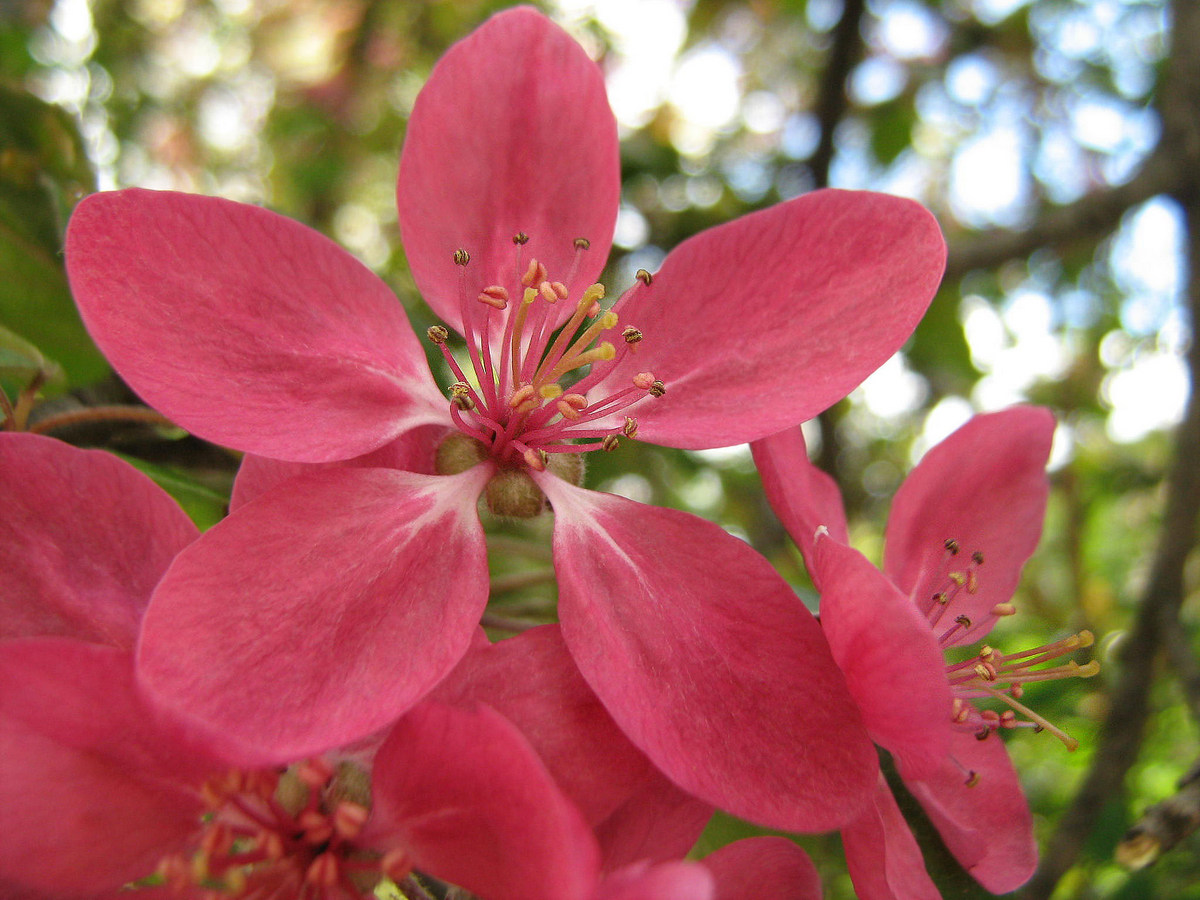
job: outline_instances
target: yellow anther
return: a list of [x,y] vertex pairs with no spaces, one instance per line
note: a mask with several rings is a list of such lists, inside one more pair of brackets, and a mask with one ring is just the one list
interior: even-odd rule
[[616,435],[610,434],[605,436],[601,442],[602,449],[606,452],[610,452],[616,449],[619,444],[619,440]]
[[501,310],[507,308],[509,297],[508,291],[502,286],[494,285],[486,288],[477,295],[477,300],[488,305]]
[[964,573],[955,571],[948,574],[948,578],[953,582],[960,587],[966,583],[966,577]]
[[615,356],[615,349],[612,343],[606,341],[595,347],[570,357],[564,357],[550,372],[550,379],[557,379],[567,372],[591,363],[612,360]]
[[574,239],[574,246],[576,250],[586,250],[590,249],[590,241],[582,237]]
[[225,893],[235,897],[239,896],[245,891],[247,884],[247,877],[245,871],[241,868],[232,868],[225,873],[222,884]]
[[975,570],[968,570],[967,574],[966,587],[969,594],[975,594],[978,589],[978,579]]
[[635,273],[635,277],[645,285],[648,286],[652,283],[653,277],[650,272],[643,268],[639,268]]
[[341,801],[333,812],[333,823],[335,832],[342,837],[349,840],[357,837],[365,825],[369,817],[369,810],[360,804],[348,801]]
[[526,244],[529,240],[529,235],[523,232],[519,232],[511,238],[513,243],[518,246]]
[[563,392],[562,386],[556,382],[540,387],[537,392],[540,397],[545,400],[553,400],[562,396]]
[[631,439],[635,437],[638,430],[638,426],[636,418],[632,417],[625,417],[625,422],[621,432],[627,437]]
[[983,553],[977,550],[972,553],[972,558],[974,562],[978,565],[982,565],[984,561]]
[[525,272],[520,279],[523,286],[528,287],[538,284],[546,280],[547,273],[545,267],[535,259],[530,259]]
[[666,388],[665,383],[660,380],[654,380],[647,392],[652,396],[657,398],[663,396],[666,392]]
[[512,393],[508,401],[510,408],[516,409],[529,400],[537,393],[535,389],[532,385],[523,385]]
[[580,307],[589,306],[605,297],[605,288],[601,283],[596,283],[585,289],[579,303]]
[[453,258],[454,263],[459,266],[466,266],[470,260],[470,255],[464,248],[459,248],[454,251]]
[[529,448],[522,454],[526,463],[532,468],[538,471],[544,471],[546,467],[548,455],[544,450]]
[[[978,773],[974,771],[971,771],[965,781],[965,785],[969,788],[975,787],[979,783],[980,777]],[[983,736],[986,737],[986,732]]]
[[439,345],[445,343],[449,336],[448,330],[444,327],[440,325],[435,325],[427,328],[427,338],[432,342]]
[[636,344],[642,340],[643,336],[640,330],[632,326],[627,326],[623,331],[622,336],[626,343],[632,345]]
[[957,555],[959,551],[959,543],[954,539],[946,539],[944,542],[945,549],[953,555]]

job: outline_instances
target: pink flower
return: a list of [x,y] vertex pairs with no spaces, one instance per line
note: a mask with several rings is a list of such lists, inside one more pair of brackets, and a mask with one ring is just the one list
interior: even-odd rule
[[[994,731],[1023,726],[1053,731],[1073,748],[1075,743],[1019,701],[1026,683],[1095,672],[1095,663],[1036,668],[1090,642],[1088,632],[1022,653],[1005,654],[987,646],[959,663],[944,659],[942,652],[979,643],[999,619],[1014,612],[1011,598],[1023,566],[1040,538],[1048,488],[1044,472],[1055,425],[1050,412],[1034,406],[977,416],[925,455],[896,494],[889,519],[883,572],[848,545],[845,515],[835,482],[808,462],[799,428],[755,443],[754,454],[771,504],[802,551],[821,598],[821,623],[873,739],[893,755],[900,773],[956,858],[986,888],[999,894],[1013,890],[1030,877],[1037,862],[1031,816],[1009,758]],[[867,899],[938,897],[922,865],[918,849],[881,775],[873,801],[859,820],[842,830],[848,862],[859,896]],[[1003,709],[979,708],[978,699]]]
[[[175,503],[147,478],[117,458],[33,435],[0,433],[0,492],[5,498],[0,555],[6,578],[0,649],[0,796],[5,838],[0,844],[0,890],[5,896],[116,897],[124,884],[156,873],[189,897],[221,886],[226,895],[270,894],[359,897],[384,873],[400,879],[416,866],[493,898],[591,898],[604,866],[626,865],[626,855],[655,860],[690,847],[712,810],[676,789],[624,738],[580,677],[553,629],[540,629],[492,648],[481,638],[432,699],[407,712],[388,732],[356,747],[292,765],[240,766],[222,756],[189,726],[145,699],[135,682],[131,647],[151,586],[197,532]],[[554,780],[560,772],[568,790],[586,803],[583,813]]]
[[413,274],[431,308],[467,340],[464,364],[447,350],[447,329],[429,330],[453,373],[448,402],[428,373],[422,348],[384,283],[324,237],[261,209],[210,198],[133,190],[92,196],[78,206],[67,235],[68,271],[87,326],[123,377],[148,401],[197,434],[274,461],[276,482],[292,463],[340,463],[257,494],[179,556],[153,597],[139,651],[139,671],[148,689],[238,746],[298,759],[371,733],[410,708],[462,658],[488,597],[488,571],[476,500],[482,493],[501,515],[532,515],[553,504],[563,635],[585,678],[635,744],[682,788],[754,821],[799,830],[824,829],[845,820],[870,789],[872,752],[819,628],[765,561],[720,529],[695,517],[581,489],[581,455],[634,435],[678,448],[714,447],[759,438],[805,419],[844,395],[900,345],[924,311],[943,269],[944,243],[930,214],[909,201],[868,193],[818,192],[738,220],[685,242],[606,312],[597,307],[604,290],[594,284],[609,249],[619,196],[618,138],[599,69],[564,32],[525,7],[499,14],[447,53],[416,102],[401,162],[398,197],[401,230]]

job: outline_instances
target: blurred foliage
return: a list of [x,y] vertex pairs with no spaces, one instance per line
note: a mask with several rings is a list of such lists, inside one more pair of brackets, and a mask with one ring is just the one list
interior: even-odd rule
[[[72,203],[97,186],[171,187],[263,203],[334,236],[392,284],[420,330],[435,321],[409,279],[395,225],[394,178],[406,118],[418,90],[442,51],[505,3],[483,0],[92,0],[0,4],[0,386],[14,399],[48,359],[84,404],[92,390],[126,400],[74,314],[62,265],[61,236]],[[916,195],[936,212],[952,244],[969,241],[982,227],[1026,225],[1048,209],[1129,179],[1154,146],[1157,125],[1152,105],[1168,42],[1165,3],[1158,0],[870,0],[862,23],[854,68],[831,76],[827,66],[840,4],[826,0],[702,0],[677,6],[685,18],[676,64],[701,51],[717,51],[736,65],[737,106],[726,121],[698,128],[664,85],[623,122],[623,223],[605,281],[618,290],[689,234],[815,187],[811,162],[822,128],[835,125],[830,183]],[[1177,354],[1186,339],[1178,289],[1150,290],[1124,271],[1129,247],[1118,238],[1081,238],[945,285],[903,356],[907,401],[888,407],[862,389],[823,418],[811,439],[843,485],[859,546],[877,552],[890,497],[917,455],[966,412],[1024,398],[1052,407],[1062,423],[1045,537],[1016,600],[1021,612],[994,639],[1001,646],[1030,647],[1084,626],[1096,632],[1102,663],[1127,628],[1153,549],[1170,446],[1161,428],[1118,443],[1113,426],[1115,377],[1154,356]],[[588,485],[705,515],[752,542],[805,594],[804,567],[764,502],[748,451],[689,453],[627,442],[614,454],[589,454]],[[1200,739],[1171,680],[1163,678],[1143,759],[1060,892],[1062,897],[1197,897],[1196,837],[1148,871],[1131,875],[1112,863],[1112,847],[1139,810],[1161,798],[1200,750]],[[1048,735],[1016,734],[1009,741],[1045,838],[1080,779],[1107,699],[1105,672],[1093,680],[1030,691],[1039,710],[1084,744],[1071,755]],[[142,464],[205,526],[219,519],[234,460],[177,440]],[[566,24],[613,75],[633,57],[628,5],[613,1],[542,6]],[[527,586],[497,596],[496,614],[538,614],[553,596],[543,555],[495,554],[496,577],[531,575]],[[1015,136],[995,175],[1013,183],[1001,202],[971,197],[988,172],[968,165],[973,151],[1001,132]],[[852,897],[834,835],[801,838],[816,857],[831,897]],[[821,123],[812,111],[825,79],[845,77],[847,107],[836,123]],[[930,868],[949,896],[973,896],[947,857],[930,849]],[[748,827],[718,816],[702,844],[705,851],[747,832]],[[514,531],[515,547],[546,538],[543,523]],[[1044,318],[1038,345],[1021,313],[1031,308]],[[1193,568],[1187,622],[1194,630],[1198,614]]]

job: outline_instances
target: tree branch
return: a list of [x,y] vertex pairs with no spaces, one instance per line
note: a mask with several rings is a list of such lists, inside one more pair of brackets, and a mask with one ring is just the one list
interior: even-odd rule
[[1082,786],[1058,826],[1039,869],[1022,895],[1030,900],[1045,900],[1079,855],[1106,802],[1122,793],[1126,773],[1137,759],[1141,749],[1145,724],[1150,714],[1149,695],[1154,679],[1156,660],[1168,634],[1181,629],[1180,612],[1185,593],[1184,572],[1186,560],[1197,544],[1197,526],[1200,521],[1200,468],[1194,463],[1200,451],[1200,340],[1194,339],[1200,323],[1200,168],[1200,76],[1200,57],[1192,51],[1200,37],[1200,5],[1191,0],[1175,0],[1171,54],[1159,102],[1164,124],[1163,138],[1154,158],[1171,162],[1181,179],[1173,191],[1185,210],[1189,275],[1186,294],[1193,336],[1186,359],[1192,386],[1183,419],[1176,431],[1172,464],[1166,479],[1166,506],[1155,556],[1131,632],[1119,652],[1119,666],[1109,712],[1100,732],[1094,759]]
[[1175,191],[1179,185],[1179,164],[1165,153],[1155,152],[1146,161],[1132,180],[1123,184],[1088,194],[1071,204],[1052,208],[1023,230],[995,229],[977,232],[959,239],[951,238],[945,278],[947,282],[956,281],[972,270],[993,268],[1011,260],[1027,257],[1036,250],[1047,247],[1059,248],[1082,242],[1095,242],[1114,231],[1126,211],[1157,195]]

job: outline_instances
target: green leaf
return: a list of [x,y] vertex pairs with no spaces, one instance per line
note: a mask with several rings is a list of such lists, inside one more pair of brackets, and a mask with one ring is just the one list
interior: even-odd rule
[[70,293],[61,254],[62,235],[68,215],[78,199],[94,188],[94,179],[77,130],[67,113],[23,91],[0,84],[0,273],[0,324],[57,361],[67,375],[62,387],[88,384],[105,377],[110,367],[85,330]]
[[172,496],[201,530],[206,530],[226,516],[228,501],[227,494],[194,480],[189,474],[173,467],[160,465],[123,454],[117,454],[149,477]]

